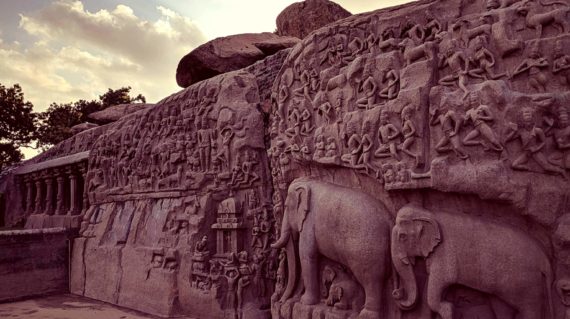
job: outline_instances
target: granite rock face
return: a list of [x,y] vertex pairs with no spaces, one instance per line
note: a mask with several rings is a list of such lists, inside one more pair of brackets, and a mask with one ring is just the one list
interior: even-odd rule
[[[570,35],[568,2],[440,0],[420,2],[353,16],[315,31],[291,49],[281,51],[246,68],[211,77],[163,99],[153,107],[123,117],[116,122],[83,132],[2,178],[9,211],[27,218],[28,228],[54,226],[78,228],[71,259],[71,292],[166,317],[184,315],[202,318],[446,318],[570,318],[570,195],[568,150],[570,146]],[[86,142],[76,145],[82,135]]]
[[291,4],[280,13],[276,20],[278,35],[296,37],[302,39],[313,31],[344,18],[351,16],[351,13],[346,10],[339,5],[331,1],[325,0],[307,0]]
[[88,119],[89,118],[97,123],[102,124],[106,124],[114,122],[118,120],[122,117],[132,113],[140,111],[144,109],[149,108],[154,106],[154,104],[148,103],[133,103],[131,104],[122,104],[109,107],[101,111],[95,112],[88,115]]
[[181,59],[176,72],[176,79],[179,86],[186,88],[192,84],[212,77],[216,75],[244,68],[281,50],[291,47],[297,43],[300,39],[284,36],[279,36],[268,32],[256,34],[241,34],[218,38],[204,44],[195,49]]

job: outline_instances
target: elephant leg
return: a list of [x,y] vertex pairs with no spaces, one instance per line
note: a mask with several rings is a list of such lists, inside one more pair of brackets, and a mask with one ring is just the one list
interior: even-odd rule
[[430,309],[440,315],[442,319],[453,319],[453,306],[451,302],[443,301],[442,299],[444,290],[447,288],[447,284],[442,283],[436,279],[438,276],[433,276],[436,274],[432,274],[432,278],[428,279],[427,292],[427,303]]
[[355,265],[350,269],[362,269],[362,272],[354,273],[357,280],[363,287],[365,295],[365,303],[363,309],[360,313],[358,318],[379,318],[380,314],[382,299],[382,287],[384,286],[385,280],[386,265],[382,262],[380,262],[369,268],[362,267],[362,265]]
[[307,305],[313,305],[319,303],[320,299],[320,289],[318,281],[318,251],[315,240],[314,231],[311,227],[306,227],[301,233],[299,243],[299,253],[301,265],[301,271],[303,282],[305,287],[305,291],[301,298],[301,303]]

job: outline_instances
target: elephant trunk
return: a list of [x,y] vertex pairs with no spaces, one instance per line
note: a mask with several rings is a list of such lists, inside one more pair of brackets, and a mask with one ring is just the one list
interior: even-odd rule
[[293,240],[289,240],[287,246],[287,262],[288,270],[287,285],[285,290],[279,301],[284,302],[291,297],[294,291],[296,285],[297,279],[297,270],[296,251],[295,246]]
[[399,281],[402,287],[394,287],[393,296],[400,308],[404,310],[410,309],[415,305],[418,296],[417,285],[415,275],[413,268],[413,259],[402,253],[406,252],[398,245],[397,238],[397,237],[393,231],[391,248],[393,263],[396,270]]
[[287,214],[286,213],[282,221],[281,228],[281,232],[280,237],[275,243],[271,244],[271,248],[278,249],[285,247],[285,246],[289,241],[291,233],[291,229],[289,223]]

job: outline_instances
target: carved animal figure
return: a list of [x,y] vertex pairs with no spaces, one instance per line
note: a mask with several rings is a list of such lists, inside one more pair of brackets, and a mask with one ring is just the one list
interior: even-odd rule
[[434,56],[435,42],[426,42],[417,46],[411,38],[405,38],[399,45],[403,53],[404,60],[406,61],[406,65],[409,65],[418,60],[423,59],[421,58],[432,59]]
[[548,25],[551,25],[557,29],[560,34],[565,33],[569,31],[568,20],[569,22],[568,14],[570,11],[566,3],[560,2],[547,3],[542,5],[563,4],[567,7],[556,9],[542,13],[537,12],[538,3],[536,3],[532,0],[525,0],[517,9],[517,13],[525,17],[526,26],[532,29],[536,29],[536,37],[542,37],[543,28]]
[[[291,183],[285,203],[285,210],[281,230],[281,235],[277,242],[272,245],[273,249],[287,246],[288,276],[287,286],[280,301],[284,301],[291,297],[297,285],[304,284],[305,291],[301,298],[301,304],[312,305],[319,302],[319,254],[348,267],[365,291],[365,304],[358,318],[379,318],[382,307],[382,293],[388,272],[389,264],[389,236],[391,221],[391,216],[381,203],[365,193],[352,189],[318,181],[298,179]],[[300,262],[301,270],[296,266]],[[299,273],[302,277],[300,283]]]
[[356,282],[350,278],[350,276],[339,266],[332,266],[326,265],[323,270],[322,281],[326,289],[328,287],[326,303],[329,306],[334,306],[334,308],[343,310],[352,309],[357,309],[361,296],[360,288]]
[[442,319],[453,319],[453,305],[443,299],[443,292],[452,285],[458,284],[496,296],[518,311],[517,319],[552,318],[552,305],[551,288],[553,275],[549,260],[540,244],[522,232],[503,226],[486,222],[467,215],[440,212],[436,214],[417,206],[410,204],[399,210],[392,233],[391,253],[394,266],[403,284],[402,288],[396,289],[393,294],[401,309],[411,309],[419,297],[413,267],[416,257],[427,258],[426,265],[429,276],[427,283],[427,303],[431,310],[439,314]]

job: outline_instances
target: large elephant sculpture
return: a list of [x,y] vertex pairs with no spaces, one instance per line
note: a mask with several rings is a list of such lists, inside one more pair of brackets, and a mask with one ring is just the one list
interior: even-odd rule
[[413,266],[417,257],[426,259],[426,266],[428,275],[426,292],[427,304],[431,310],[439,314],[442,319],[453,319],[453,304],[443,299],[445,290],[453,285],[462,285],[497,297],[513,308],[517,319],[552,318],[552,268],[546,253],[539,243],[524,233],[513,228],[485,221],[465,214],[441,212],[435,214],[418,206],[408,204],[398,211],[391,239],[391,254],[395,269],[402,285],[392,293],[401,309],[412,309],[418,298],[418,290]]
[[[280,300],[286,301],[295,291],[297,287],[304,287],[304,291],[300,302],[309,306],[320,302],[319,259],[320,254],[347,267],[364,289],[365,303],[359,314],[359,318],[379,318],[382,307],[382,296],[390,269],[389,241],[392,218],[384,205],[369,195],[357,190],[315,180],[298,179],[291,183],[285,202],[285,210],[281,228],[281,236],[271,247],[278,248],[287,246],[288,274],[287,286]],[[300,271],[296,265],[300,264]]]

